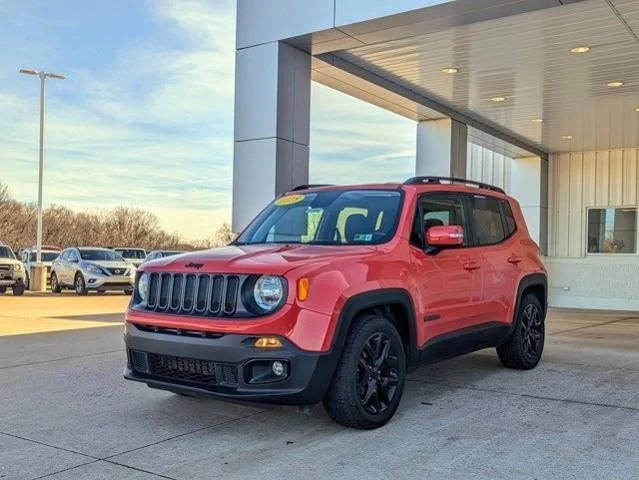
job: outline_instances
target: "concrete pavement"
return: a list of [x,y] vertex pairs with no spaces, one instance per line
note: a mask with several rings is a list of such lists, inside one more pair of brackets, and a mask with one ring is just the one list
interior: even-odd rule
[[[183,397],[122,380],[123,361],[121,312],[129,297],[120,296],[64,297],[55,300],[48,297],[23,297],[21,304],[0,296],[0,323],[5,332],[20,332],[14,321],[26,323],[25,332],[0,336],[0,479],[11,479],[236,479],[359,478],[472,479],[639,479],[639,315],[554,311],[550,312],[546,350],[540,367],[527,373],[503,369],[491,349],[424,368],[412,374],[396,417],[385,428],[367,432],[346,429],[332,422],[319,407],[305,415],[294,408],[236,404]],[[42,321],[44,329],[34,328]]]

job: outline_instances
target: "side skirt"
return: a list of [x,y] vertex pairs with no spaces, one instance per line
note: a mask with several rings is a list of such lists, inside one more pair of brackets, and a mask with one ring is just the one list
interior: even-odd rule
[[411,369],[417,368],[418,366],[430,364],[486,348],[496,347],[500,345],[509,338],[513,331],[514,325],[497,322],[489,322],[479,325],[465,328],[457,331],[444,334],[434,338],[425,343],[419,350],[418,361]]

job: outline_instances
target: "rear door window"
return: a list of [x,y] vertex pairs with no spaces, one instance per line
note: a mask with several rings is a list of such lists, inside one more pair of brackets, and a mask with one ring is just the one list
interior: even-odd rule
[[505,224],[506,233],[506,237],[511,236],[516,230],[516,224],[512,210],[508,201],[504,200],[500,200],[503,215]]
[[491,245],[502,242],[507,236],[502,218],[499,199],[493,197],[480,195],[473,195],[471,200],[472,204],[472,218],[476,241],[478,246]]

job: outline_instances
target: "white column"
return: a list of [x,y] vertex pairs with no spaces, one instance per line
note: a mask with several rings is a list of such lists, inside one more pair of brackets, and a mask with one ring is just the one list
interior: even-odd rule
[[232,231],[237,232],[242,230],[261,209],[277,195],[299,185],[308,183],[311,60],[309,55],[282,42],[274,42],[238,50],[236,55],[234,157],[233,175]]
[[450,118],[436,120],[422,121],[417,124],[416,145],[416,160],[415,175],[420,176],[436,176],[466,178],[467,137],[467,126]]
[[548,162],[540,157],[513,158],[511,165],[511,178],[510,193],[519,201],[530,235],[539,245],[543,256],[547,253],[548,194]]

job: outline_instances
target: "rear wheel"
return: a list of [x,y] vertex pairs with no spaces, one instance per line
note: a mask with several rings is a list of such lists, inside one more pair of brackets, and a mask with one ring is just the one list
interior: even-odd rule
[[535,295],[527,294],[522,298],[517,315],[514,331],[506,343],[497,348],[498,355],[503,365],[509,368],[525,370],[532,369],[539,363],[543,350],[545,338],[545,315],[542,306]]
[[392,323],[381,315],[363,315],[355,320],[347,339],[339,363],[324,401],[324,405],[330,417],[339,423],[353,428],[370,429],[381,427],[394,415],[402,396],[405,380],[406,359],[401,338]]
[[25,290],[25,286],[23,282],[19,281],[21,282],[16,282],[12,287],[13,295],[16,296],[21,296],[23,295]]
[[0,294],[4,294],[6,291],[6,287],[0,287]]
[[87,291],[85,282],[84,278],[82,274],[78,272],[75,277],[74,284],[75,290],[77,295],[83,296],[87,294]]
[[30,288],[30,278],[28,272],[26,274],[24,285],[27,290]]
[[52,293],[60,293],[61,289],[56,273],[52,273],[50,278],[50,282],[51,288]]

